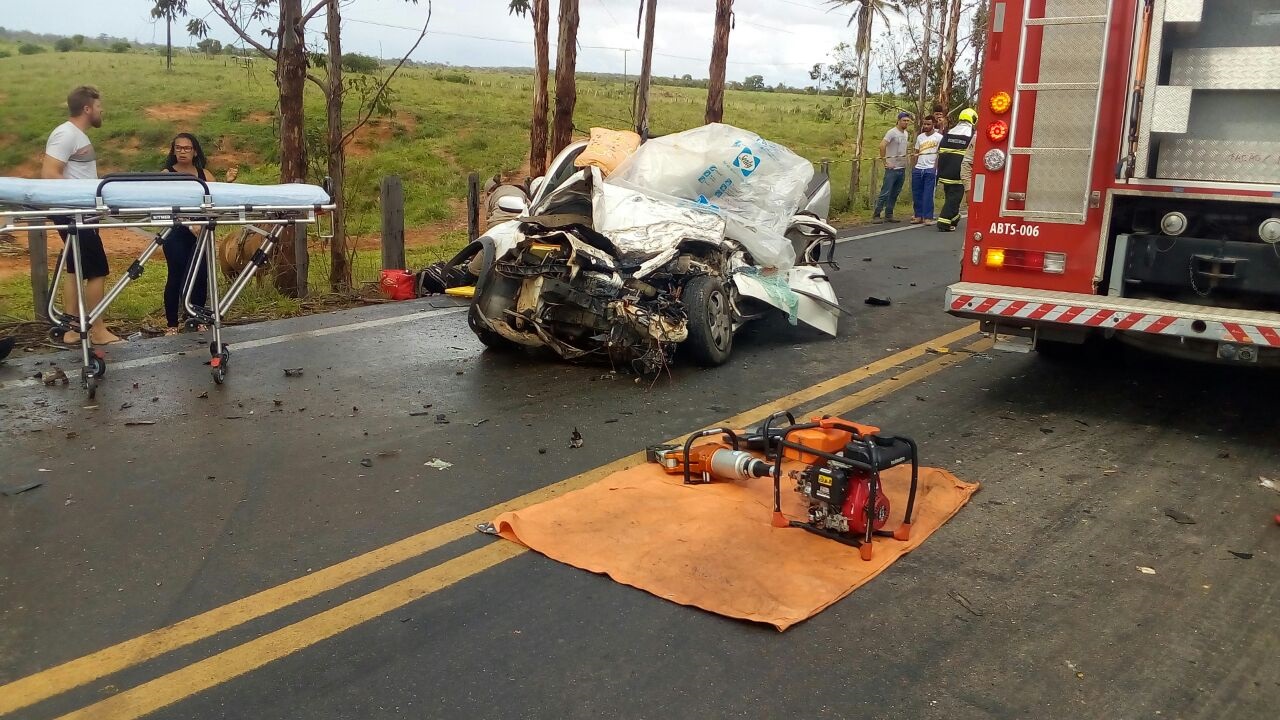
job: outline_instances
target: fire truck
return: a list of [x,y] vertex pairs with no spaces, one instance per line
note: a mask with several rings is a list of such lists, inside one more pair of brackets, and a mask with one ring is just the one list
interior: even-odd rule
[[948,288],[945,301],[949,313],[978,320],[1004,349],[1062,350],[1099,339],[1114,339],[1164,353],[1227,363],[1280,364],[1280,0],[992,0],[973,163],[960,281]]

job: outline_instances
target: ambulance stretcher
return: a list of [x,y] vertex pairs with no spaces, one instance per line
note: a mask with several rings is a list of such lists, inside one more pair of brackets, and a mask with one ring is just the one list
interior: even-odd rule
[[[100,180],[40,180],[0,177],[0,231],[64,230],[67,238],[59,257],[48,304],[51,337],[58,341],[70,330],[79,334],[82,354],[82,383],[92,399],[107,367],[103,353],[92,345],[89,329],[128,285],[143,274],[146,262],[163,246],[173,228],[186,227],[197,237],[197,247],[184,284],[183,303],[192,323],[210,326],[213,338],[209,345],[212,380],[221,385],[227,375],[230,350],[221,337],[223,318],[251,278],[267,263],[271,251],[287,229],[317,224],[321,215],[335,207],[327,189],[308,184],[254,185],[208,182],[187,175],[168,173],[111,174]],[[109,229],[152,228],[157,234],[94,308],[86,307],[82,291],[77,293],[78,307],[59,310],[56,306],[58,284],[64,280],[65,257],[72,257],[76,287],[83,287],[80,231]],[[218,284],[215,232],[219,225],[261,227],[267,235],[247,266],[223,293]],[[191,296],[200,268],[207,268],[208,306],[194,303]]]

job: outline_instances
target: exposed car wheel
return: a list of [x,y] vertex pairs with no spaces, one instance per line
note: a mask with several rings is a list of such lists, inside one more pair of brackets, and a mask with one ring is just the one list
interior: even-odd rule
[[497,333],[486,328],[477,321],[476,317],[478,310],[473,304],[468,312],[468,324],[479,340],[490,350],[497,352],[513,352],[518,349],[518,345]]
[[685,284],[682,297],[688,316],[688,337],[683,346],[697,364],[705,366],[718,366],[727,361],[732,351],[733,337],[733,325],[730,301],[723,282],[715,277],[703,275],[691,279]]

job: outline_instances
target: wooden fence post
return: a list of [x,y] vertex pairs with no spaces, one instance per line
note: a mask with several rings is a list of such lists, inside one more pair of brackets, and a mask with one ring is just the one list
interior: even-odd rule
[[468,194],[467,198],[468,208],[468,241],[474,241],[480,236],[480,191],[479,176],[477,172],[473,172],[468,175]]
[[404,206],[403,188],[400,176],[383,176],[380,187],[382,269],[405,269],[407,264],[405,250]]
[[874,214],[876,204],[878,197],[878,191],[880,164],[878,159],[873,159],[871,163],[871,169],[868,187],[868,206]]
[[48,274],[47,238],[45,230],[28,230],[28,245],[30,265],[30,272],[35,318],[49,323],[50,319],[47,311],[50,292]]

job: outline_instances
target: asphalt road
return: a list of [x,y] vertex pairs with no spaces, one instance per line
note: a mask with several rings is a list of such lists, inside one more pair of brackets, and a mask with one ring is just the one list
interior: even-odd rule
[[[450,301],[419,301],[234,329],[231,379],[219,389],[209,381],[203,346],[188,338],[154,339],[110,352],[108,376],[92,409],[77,386],[45,388],[29,376],[67,358],[22,358],[0,369],[0,489],[43,481],[37,489],[0,498],[0,715],[33,718],[374,718],[1065,717],[1264,718],[1280,709],[1280,528],[1271,523],[1280,495],[1259,485],[1259,477],[1280,478],[1280,376],[1169,362],[1132,352],[1076,364],[984,350],[970,325],[941,312],[942,288],[956,277],[958,236],[909,229],[846,241],[832,281],[855,314],[832,340],[776,320],[743,331],[730,364],[710,371],[684,366],[651,387],[596,367],[484,353]],[[470,531],[477,520],[596,480],[642,447],[797,394],[801,411],[840,402],[851,417],[916,437],[925,461],[984,485],[972,502],[921,547],[864,588],[786,633],[682,607]],[[891,308],[862,305],[867,295],[892,297]],[[436,457],[453,464],[445,471],[423,466]],[[586,444],[568,448],[575,426]]]

